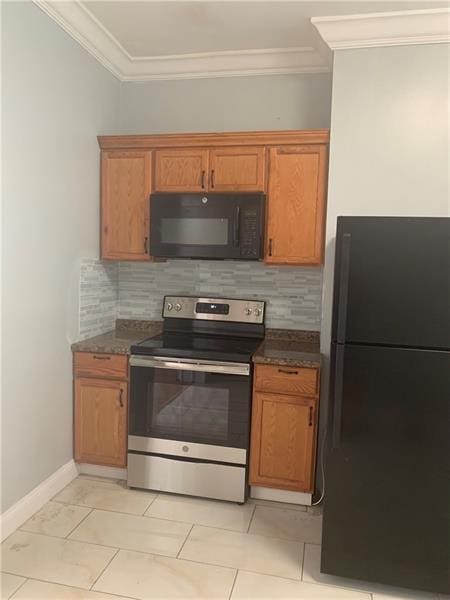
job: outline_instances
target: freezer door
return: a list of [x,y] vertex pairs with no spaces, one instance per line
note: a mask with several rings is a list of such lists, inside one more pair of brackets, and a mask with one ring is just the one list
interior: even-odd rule
[[450,218],[339,217],[337,228],[333,320],[333,340],[343,343],[358,343],[442,349],[450,349]]
[[346,347],[334,345],[333,350],[333,414],[328,435],[329,446],[326,461],[326,469],[321,571],[329,574],[449,594],[450,566],[449,419],[450,379],[450,352],[443,352],[357,346]]

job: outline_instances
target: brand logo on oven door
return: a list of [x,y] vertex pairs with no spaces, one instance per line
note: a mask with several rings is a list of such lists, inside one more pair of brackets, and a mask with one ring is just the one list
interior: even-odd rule
[[186,453],[189,451],[189,447],[186,445],[185,444],[182,448],[182,451]]
[[202,201],[203,204],[206,204],[208,202],[208,198],[206,197],[202,197],[201,201]]

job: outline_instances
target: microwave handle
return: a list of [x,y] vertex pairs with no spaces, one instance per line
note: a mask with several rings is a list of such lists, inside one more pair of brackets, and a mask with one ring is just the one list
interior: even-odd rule
[[239,244],[240,232],[240,208],[238,204],[235,209],[234,221],[233,228],[233,246],[238,248]]

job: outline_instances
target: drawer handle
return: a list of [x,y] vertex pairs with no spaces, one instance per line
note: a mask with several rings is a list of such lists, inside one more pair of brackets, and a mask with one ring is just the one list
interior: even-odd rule
[[109,356],[101,356],[95,355],[94,354],[93,359],[98,360],[109,360],[112,358]]
[[286,374],[291,374],[298,375],[298,371],[291,371],[279,368],[278,371],[278,372]]
[[123,390],[121,387],[120,392],[119,400],[120,406],[122,409],[124,405],[123,402]]

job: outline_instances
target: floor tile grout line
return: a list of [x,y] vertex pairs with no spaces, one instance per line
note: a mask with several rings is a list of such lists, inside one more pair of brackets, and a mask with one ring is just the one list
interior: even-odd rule
[[[240,567],[239,572],[248,573],[278,578],[283,580],[287,580],[298,583],[317,586],[320,587],[335,588],[338,590],[342,590],[356,593],[365,594],[372,597],[374,592],[367,591],[366,589],[360,588],[351,588],[343,586],[339,586],[335,584],[322,582],[312,581],[305,581],[302,579],[296,579],[284,575],[280,575],[276,574],[252,570],[247,568],[242,570]],[[411,590],[406,590],[409,592]]]
[[143,512],[140,516],[146,516],[145,514],[156,500],[159,496],[161,494],[156,494],[154,498],[152,499]]
[[235,585],[239,571],[239,569],[236,569],[235,577],[234,578],[230,593],[228,597],[228,600],[231,600],[233,593]]
[[[276,537],[265,535],[260,533],[256,533],[247,531],[239,531],[227,529],[222,528],[210,525],[204,525],[197,523],[192,524],[198,527],[202,527],[210,529],[215,529],[221,531],[225,531],[231,533],[242,535],[254,536],[259,538],[263,538],[267,540],[275,540],[283,542],[291,543],[298,544],[296,545],[311,543],[303,540],[289,539]],[[319,546],[322,544],[317,544],[313,542],[310,544]]]
[[253,573],[259,575],[263,575],[285,579],[299,583],[302,583],[301,579],[288,576],[289,575],[283,575],[260,571],[252,570],[248,568],[244,569],[234,566],[209,562],[202,561],[193,559],[194,558],[177,557],[176,561],[177,560],[208,566],[225,569],[233,570],[237,570],[243,572],[248,572]]
[[133,512],[133,513],[116,510],[104,508],[102,508],[95,506],[89,506],[81,504],[77,504],[69,503],[58,501],[53,501],[66,506],[74,506],[84,508],[89,508],[92,510],[102,510],[106,512],[110,512],[127,515],[140,517],[146,515],[144,515],[140,513]]
[[[254,502],[255,507],[258,506],[260,507],[278,510],[288,510],[290,511],[303,513],[310,514],[307,509],[308,508],[304,505],[296,505],[301,507],[302,508],[297,508],[286,506],[277,506],[279,505],[272,506],[269,504],[261,504],[257,502]],[[264,501],[267,502],[272,502],[272,501]],[[275,504],[276,502],[277,501],[273,501]]]
[[95,585],[106,570],[110,565],[114,559],[120,551],[120,549],[117,549],[117,550],[113,555],[104,568],[103,568],[98,576],[92,584],[89,589],[89,590],[93,590],[94,585]]
[[69,536],[82,524],[93,511],[95,509],[90,509],[89,511],[83,518],[65,537],[65,539],[71,539]]
[[303,546],[302,560],[301,571],[301,580],[303,583],[303,578],[304,566],[306,550],[306,543],[304,543]]
[[[155,553],[150,553],[134,550],[130,550],[119,548],[110,561],[103,570],[104,572],[120,550],[133,552],[153,556],[163,556],[166,558],[170,558],[196,564],[201,564],[207,566],[212,566],[227,569],[236,570],[240,572],[246,572],[258,575],[267,576],[289,581],[322,587],[334,588],[367,595],[373,600],[373,592],[363,588],[351,588],[330,583],[313,581],[306,581],[284,575],[252,570],[248,568],[243,569],[214,563],[208,563],[201,561],[192,559],[162,555]],[[41,581],[45,583],[52,583],[58,585],[64,585],[67,587],[78,587],[78,589],[82,589],[86,591],[98,591],[91,588],[80,588],[77,586],[72,586],[49,580],[45,580],[34,577],[30,577],[25,580],[22,585],[29,580]],[[6,571],[0,571],[3,573],[22,577],[26,576]],[[101,573],[94,584],[95,584],[103,573]],[[128,595],[132,599],[133,597]]]
[[25,584],[28,580],[29,582],[29,578],[25,578],[24,580],[19,586],[13,593],[9,598],[8,600],[13,600],[14,597]]
[[254,505],[254,508],[252,513],[251,516],[247,529],[246,533],[250,533],[250,528],[254,518],[256,511],[257,505]]
[[194,524],[192,524],[192,525],[178,552],[175,558],[177,559],[179,558],[182,551],[194,527]]
[[[248,529],[250,525],[244,530],[225,528],[227,527],[221,527],[217,525],[205,525],[202,523],[187,521],[165,517],[151,515],[132,513],[98,507],[92,507],[84,505],[71,504],[58,502],[59,504],[63,504],[66,506],[72,506],[90,509],[90,511],[79,524],[94,511],[101,511],[123,515],[138,517],[144,517],[148,519],[153,519],[172,522],[189,525],[195,525],[214,528],[223,531],[228,531],[236,533],[249,533]],[[272,539],[281,539],[287,541],[300,541],[284,538],[275,538],[272,536],[267,536],[263,534],[253,534],[256,535],[260,535]],[[255,513],[256,506],[252,513],[251,522]],[[42,534],[44,535],[48,535],[52,537],[61,537],[48,534]],[[31,533],[36,533],[35,531],[29,531]],[[153,501],[146,510],[146,512],[153,502]],[[26,531],[21,528],[17,528],[24,531]],[[73,529],[72,531],[69,533],[73,533]],[[74,529],[76,529],[77,525]]]
[[[241,535],[247,535],[265,539],[268,540],[274,540],[306,546],[307,544],[315,546],[321,546],[313,542],[308,542],[300,540],[296,540],[283,538],[277,538],[257,533],[252,533],[243,531],[239,531],[194,523],[192,524],[187,522],[173,521],[166,519],[160,519],[187,525],[192,525],[183,543],[183,547],[195,526],[218,530]],[[58,536],[52,534],[25,530],[19,528],[11,534],[11,536],[18,531],[25,533],[46,537],[59,540],[81,543],[108,548],[117,549],[117,546],[113,546],[85,540]],[[119,548],[119,549],[144,553],[147,554],[153,554],[170,557],[174,557],[168,554],[164,554],[154,551],[150,552],[131,548]],[[102,509],[92,509],[83,520],[89,516],[94,510],[104,510]],[[82,522],[82,521],[71,531],[70,535],[75,531]],[[143,515],[128,515],[141,518]],[[117,513],[127,515],[129,513]],[[107,512],[116,512],[114,511],[104,511]]]
[[[214,525],[204,525],[203,523],[188,521],[183,521],[167,518],[169,517],[158,517],[151,515],[141,515],[147,518],[151,518],[165,521],[185,524],[190,525],[194,525],[213,528],[218,529],[222,531],[227,531],[237,533],[241,533],[243,534],[248,533],[248,527],[244,530],[240,530],[227,528]],[[268,535],[263,537],[269,537]],[[292,541],[291,539],[287,541]],[[102,509],[97,509],[100,510]]]
[[[41,579],[37,577],[28,577],[20,586],[14,593],[15,594],[8,599],[13,600],[14,596],[25,583],[30,582],[36,582],[54,585],[56,586],[67,587],[65,588],[80,590],[84,592],[90,592],[91,590],[87,588],[81,587],[78,585],[71,585],[66,583],[62,583],[49,580]],[[125,597],[114,592],[107,592],[111,595],[122,599]],[[138,600],[140,599],[129,595],[126,597],[131,599],[129,600]]]

